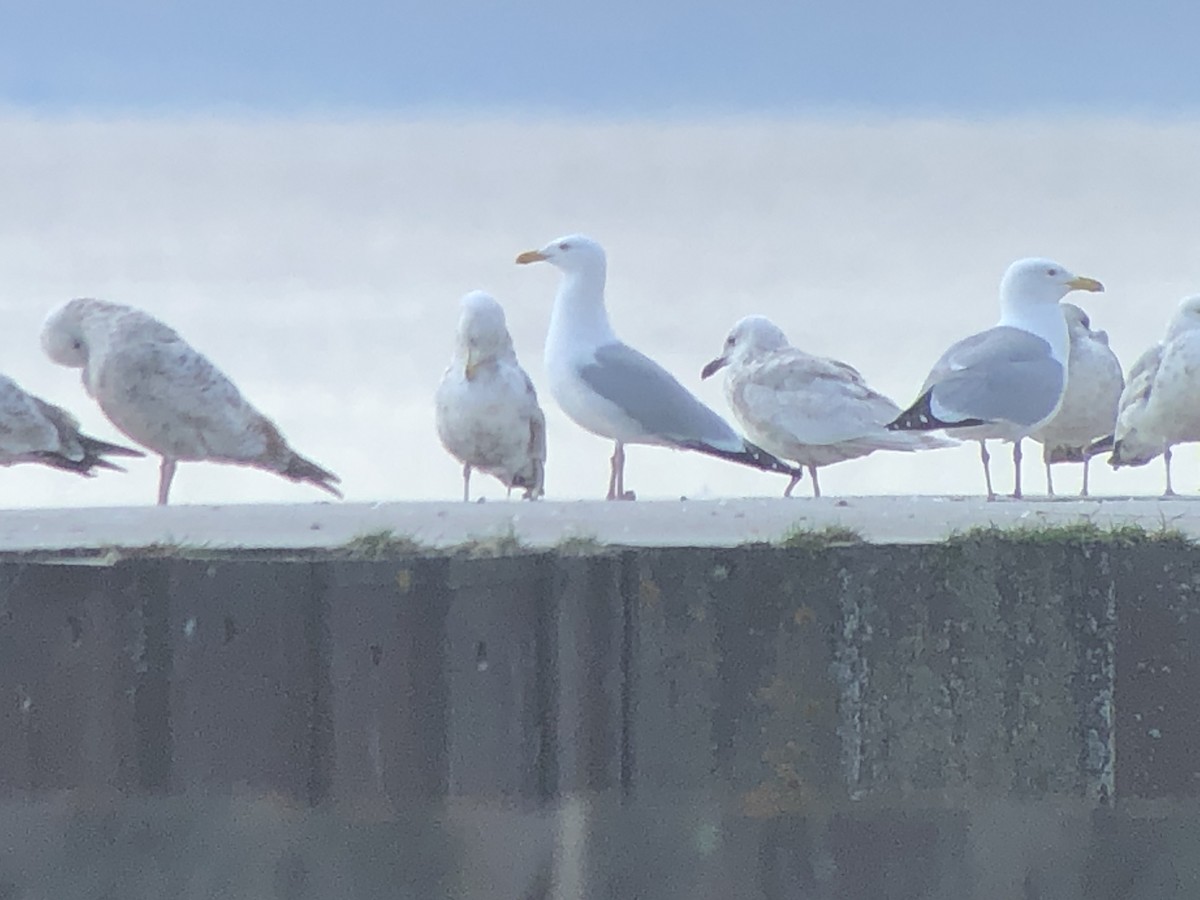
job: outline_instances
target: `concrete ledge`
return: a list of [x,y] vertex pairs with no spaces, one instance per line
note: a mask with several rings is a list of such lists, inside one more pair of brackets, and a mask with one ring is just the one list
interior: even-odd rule
[[1200,499],[1107,498],[987,502],[979,497],[886,496],[831,498],[696,500],[608,503],[600,501],[552,502],[334,504],[140,507],[13,510],[0,513],[0,552],[81,548],[145,547],[324,549],[340,547],[364,535],[388,532],[431,548],[448,548],[476,540],[508,539],[533,548],[553,548],[566,540],[586,539],[619,546],[728,546],[777,541],[793,529],[850,528],[872,543],[929,543],[972,528],[1059,525],[1087,522],[1106,528],[1116,525],[1137,525],[1151,531],[1170,527],[1200,539]]

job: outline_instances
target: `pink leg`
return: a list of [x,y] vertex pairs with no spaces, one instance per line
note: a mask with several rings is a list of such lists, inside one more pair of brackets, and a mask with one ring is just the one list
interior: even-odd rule
[[1013,444],[1014,484],[1013,498],[1020,499],[1023,497],[1021,486],[1021,465],[1022,455],[1021,440],[1017,439]]
[[606,500],[612,500],[624,499],[623,482],[624,451],[622,442],[617,441],[614,446],[614,451],[610,461],[610,480]]
[[985,479],[988,501],[994,501],[996,498],[993,488],[990,472],[990,455],[986,447],[986,442],[980,439],[980,456],[985,472]]
[[469,502],[469,485],[472,468],[469,464],[464,464],[463,471],[463,480],[464,482],[463,497],[464,502]]
[[160,469],[160,478],[158,496],[158,505],[167,505],[170,488],[176,469],[176,461],[163,457]]
[[797,474],[792,476],[783,494],[784,497],[791,497],[794,487],[798,484],[801,479],[801,475]]
[[819,486],[817,471],[817,467],[812,465],[807,466],[812,482],[813,490],[813,494],[815,498],[821,498],[821,492]]

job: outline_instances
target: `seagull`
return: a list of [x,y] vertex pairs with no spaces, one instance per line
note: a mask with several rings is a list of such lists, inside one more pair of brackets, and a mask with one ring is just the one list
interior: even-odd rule
[[1051,420],[1061,404],[1066,382],[1069,353],[1068,330],[1059,300],[1072,290],[1104,291],[1100,281],[1075,275],[1060,264],[1046,259],[1031,258],[1015,261],[1006,272],[1000,284],[1000,320],[996,326],[955,343],[937,361],[912,405],[887,426],[893,430],[953,429],[955,436],[979,440],[989,502],[996,498],[992,485],[986,439],[1000,439],[1013,442],[1014,498],[1021,498],[1021,440]]
[[107,455],[133,457],[145,456],[141,451],[99,440],[81,432],[78,421],[67,411],[28,393],[9,377],[0,375],[0,466],[9,466],[20,463],[37,463],[91,477],[96,469],[125,470],[107,459]]
[[1063,302],[1062,306],[1070,337],[1070,346],[1067,384],[1060,408],[1053,418],[1030,436],[1043,445],[1043,460],[1046,472],[1047,494],[1054,497],[1051,464],[1066,462],[1083,462],[1082,496],[1088,496],[1089,465],[1092,454],[1088,449],[1096,439],[1112,432],[1124,383],[1120,362],[1109,346],[1107,332],[1091,330],[1089,317],[1079,306]]
[[633,493],[624,491],[625,445],[646,444],[692,450],[768,471],[799,477],[801,473],[738,435],[726,421],[696,398],[658,363],[619,340],[611,327],[605,307],[606,254],[598,243],[579,234],[556,239],[541,249],[520,253],[517,264],[547,261],[564,274],[552,311],[545,347],[544,363],[552,395],[566,414],[582,428],[615,442],[607,499],[633,499]]
[[1144,353],[1133,366],[1120,398],[1118,415],[1114,434],[1093,444],[1092,451],[1113,450],[1108,463],[1114,468],[1145,465],[1160,454],[1164,456],[1166,479],[1165,497],[1175,496],[1171,480],[1171,447],[1179,443],[1200,441],[1200,406],[1196,399],[1200,389],[1200,294],[1183,298],[1169,324],[1164,339]]
[[511,493],[513,487],[524,488],[524,499],[535,499],[544,494],[544,466],[546,458],[545,420],[532,382],[518,362],[501,305],[489,294],[476,290],[464,295],[454,354],[436,391],[436,426],[443,446],[463,464],[463,499],[468,502],[471,470],[475,467],[500,480]]
[[178,461],[206,461],[240,464],[271,471],[296,482],[308,482],[340,498],[337,476],[296,453],[271,421],[256,410],[222,372],[166,325],[139,309],[95,299],[74,299],[49,315],[40,339],[49,358],[62,366],[81,369],[83,385],[112,423],[125,435],[161,456],[158,505],[166,505]]
[[[782,330],[766,317],[754,315],[740,319],[726,337],[722,355],[705,365],[700,376],[705,379],[725,368],[724,389],[727,402],[750,439],[780,458],[792,460],[806,467],[811,477],[814,497],[821,497],[817,468],[863,456],[878,450],[914,451],[958,444],[927,433],[889,431],[886,427],[901,411],[893,401],[869,387],[859,372],[843,362],[811,355],[791,345]],[[796,483],[794,478],[783,494],[789,497]]]

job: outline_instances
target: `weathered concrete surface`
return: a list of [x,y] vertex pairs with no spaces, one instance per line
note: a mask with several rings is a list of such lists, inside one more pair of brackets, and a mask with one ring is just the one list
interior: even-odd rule
[[499,558],[410,556],[381,561],[134,559],[87,565],[0,562],[0,897],[312,897],[801,898],[1181,898],[1200,896],[1200,693],[1197,682],[1200,611],[1200,552],[1181,542],[1014,541],[992,537],[937,545],[606,550],[586,557],[534,552]]
[[1150,530],[1174,528],[1200,539],[1200,499],[1127,498],[999,500],[990,504],[979,497],[884,496],[829,498],[694,500],[609,503],[600,501],[456,503],[420,502],[395,503],[140,507],[9,510],[0,513],[0,552],[159,545],[219,548],[335,548],[365,534],[389,531],[431,547],[451,547],[476,539],[511,537],[530,547],[551,548],[569,538],[590,538],[606,544],[629,546],[727,546],[776,541],[791,530],[840,525],[854,529],[872,543],[927,543],[978,526],[1059,525],[1089,521],[1101,527],[1133,523]]

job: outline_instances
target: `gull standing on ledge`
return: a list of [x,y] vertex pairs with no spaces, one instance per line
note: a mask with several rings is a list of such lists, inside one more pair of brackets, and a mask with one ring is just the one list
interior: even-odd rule
[[657,363],[619,340],[609,322],[605,306],[606,255],[600,244],[579,234],[555,239],[540,250],[524,252],[517,257],[518,264],[548,261],[564,274],[555,300],[545,346],[544,363],[551,393],[565,413],[582,428],[615,442],[607,499],[633,499],[633,492],[625,492],[623,474],[626,444],[650,444],[692,450],[764,470],[800,477],[800,472],[739,436],[727,422],[697,399]]
[[[781,329],[764,316],[748,316],[737,322],[725,340],[723,354],[703,367],[701,377],[706,379],[725,367],[724,392],[729,405],[748,437],[774,455],[806,466],[811,478],[814,497],[821,497],[817,468],[867,455],[877,450],[911,451],[953,446],[958,443],[926,433],[888,431],[886,427],[901,411],[893,401],[870,388],[857,370],[840,361],[811,355],[791,345]],[[789,497],[798,479],[794,478],[783,494]]]
[[294,481],[308,482],[340,498],[337,476],[294,452],[275,425],[250,404],[227,377],[169,327],[139,309],[93,299],[75,299],[50,314],[41,335],[42,347],[53,362],[81,370],[82,383],[112,423],[125,435],[162,456],[157,504],[166,505],[177,461],[209,461],[233,463],[272,471]]
[[95,469],[126,470],[104,458],[108,455],[143,457],[142,452],[96,439],[80,432],[78,421],[68,412],[24,391],[16,382],[0,374],[0,466],[9,466],[19,463],[37,463],[91,477]]
[[950,347],[935,364],[913,404],[887,426],[892,430],[919,430],[952,429],[954,436],[979,440],[988,500],[994,500],[986,440],[993,438],[1013,442],[1014,498],[1021,498],[1021,440],[1051,420],[1061,405],[1067,378],[1069,359],[1069,336],[1060,300],[1072,290],[1103,291],[1101,282],[1073,274],[1058,263],[1044,259],[1021,259],[1009,266],[1000,284],[1001,319],[994,327],[961,340]]
[[1171,447],[1179,443],[1200,441],[1200,404],[1196,399],[1200,392],[1200,294],[1183,298],[1170,322],[1164,339],[1142,355],[1130,371],[1128,382],[1120,398],[1119,411],[1114,435],[1098,442],[1092,449],[1096,451],[1112,448],[1109,464],[1114,468],[1145,465],[1160,454],[1164,456],[1166,479],[1165,496],[1175,496],[1171,480]]
[[468,502],[471,468],[477,468],[498,479],[511,492],[513,487],[524,488],[524,499],[535,499],[544,493],[544,466],[546,458],[545,420],[533,384],[519,364],[501,305],[492,297],[480,290],[464,295],[453,358],[438,387],[435,398],[437,431],[445,449],[463,463],[463,499]]
[[1107,332],[1091,330],[1089,318],[1082,308],[1070,303],[1061,303],[1071,339],[1067,383],[1060,408],[1054,418],[1030,436],[1042,444],[1048,496],[1054,496],[1051,468],[1053,463],[1082,462],[1083,478],[1080,496],[1089,496],[1089,462],[1094,453],[1089,448],[1096,439],[1111,432],[1116,422],[1119,401],[1125,383],[1120,363],[1109,346]]

